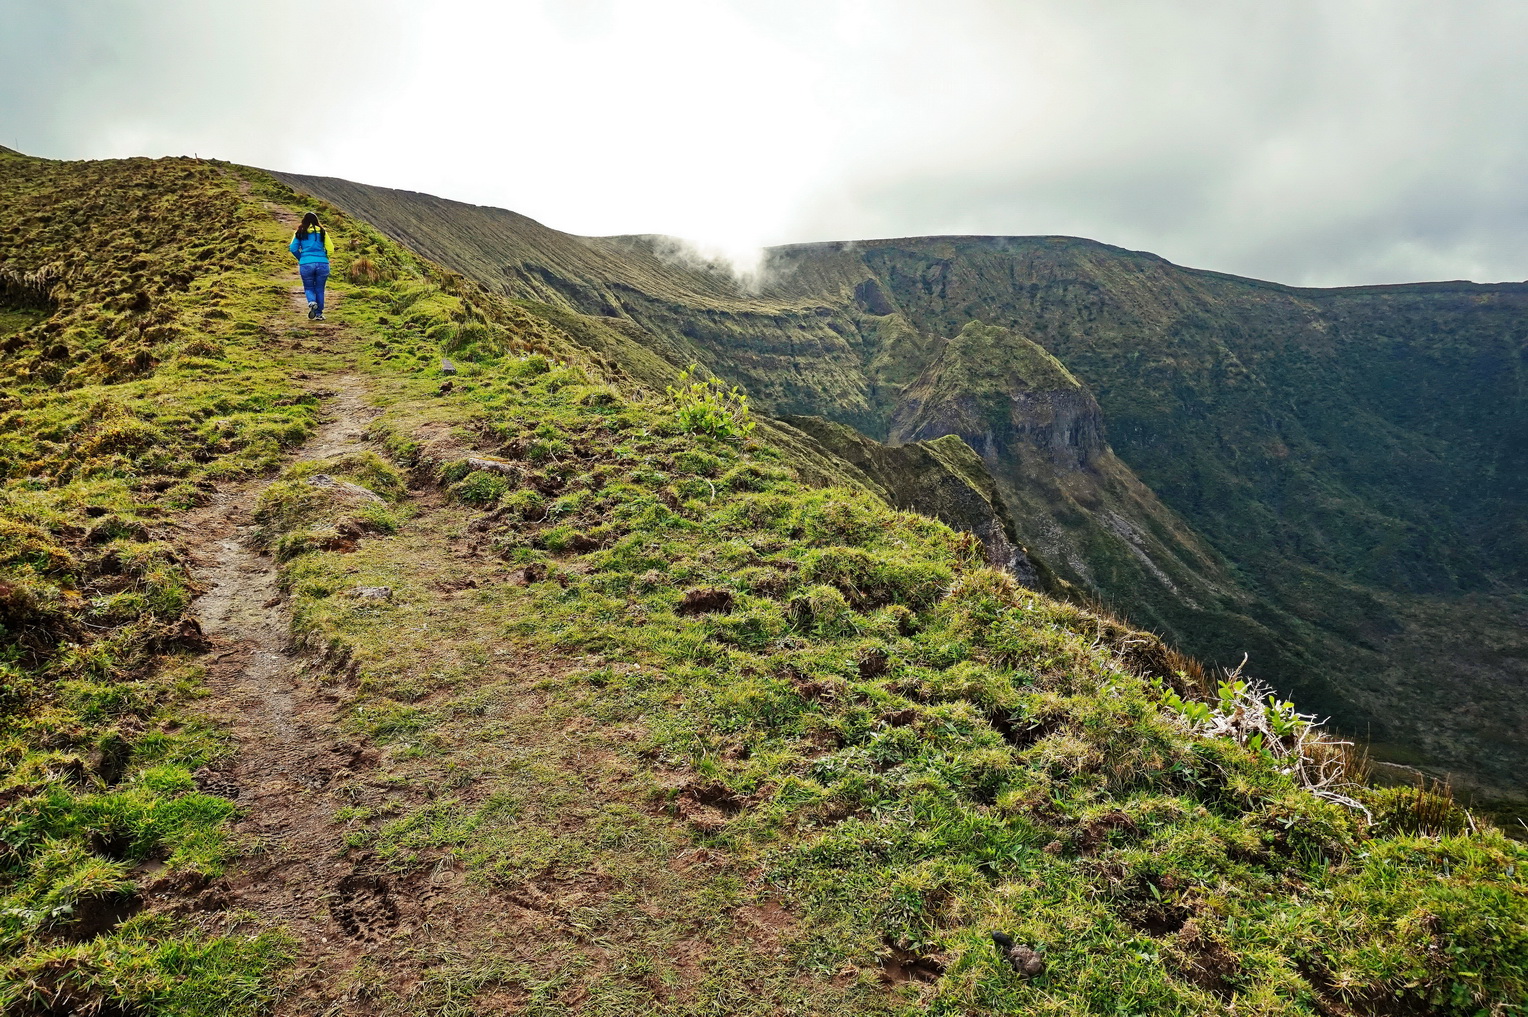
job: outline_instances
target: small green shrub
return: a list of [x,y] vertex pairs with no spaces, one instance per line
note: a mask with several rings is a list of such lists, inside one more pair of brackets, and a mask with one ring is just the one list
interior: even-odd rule
[[448,488],[453,498],[467,504],[485,506],[495,503],[512,488],[512,479],[503,474],[481,470],[474,470]]
[[512,362],[506,367],[505,372],[506,379],[511,381],[531,379],[547,373],[552,369],[553,363],[548,357],[540,353],[533,353]]
[[443,348],[448,352],[469,359],[489,359],[502,356],[508,347],[508,338],[503,329],[480,321],[468,321],[453,327],[453,334],[442,339]]
[[617,408],[623,406],[624,402],[617,391],[613,387],[606,385],[597,385],[580,388],[571,400],[577,405],[591,407]]
[[520,488],[505,494],[500,498],[499,505],[506,515],[520,520],[533,522],[545,519],[548,515],[546,498],[538,492],[529,488]]
[[757,426],[751,419],[748,396],[737,386],[728,387],[717,378],[696,379],[696,365],[692,365],[679,374],[677,386],[669,386],[666,391],[675,407],[675,419],[681,431],[727,440],[742,440]]
[[346,454],[322,460],[312,460],[293,464],[284,474],[289,479],[303,479],[320,474],[328,474],[357,484],[390,500],[397,500],[406,493],[406,484],[402,474],[397,468],[373,452],[364,451]]

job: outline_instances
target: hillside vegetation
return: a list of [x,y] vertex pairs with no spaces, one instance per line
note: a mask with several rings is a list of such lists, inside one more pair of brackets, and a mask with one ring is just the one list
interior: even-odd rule
[[[1447,283],[1331,290],[1301,289],[1181,268],[1154,256],[1067,237],[942,237],[791,246],[767,251],[763,275],[746,287],[662,238],[575,238],[506,212],[327,179],[288,177],[499,292],[584,316],[579,342],[653,378],[694,361],[747,390],[764,412],[826,416],[883,441],[958,433],[981,452],[1009,510],[1016,539],[1064,581],[1205,660],[1231,667],[1249,653],[1254,671],[1374,744],[1378,756],[1446,775],[1508,811],[1528,803],[1521,775],[1528,762],[1524,588],[1528,409],[1528,284]],[[973,326],[1014,336],[993,353],[1006,374],[987,378],[958,367]],[[1050,383],[1054,363],[1086,391],[1069,396]],[[994,408],[1015,441],[989,441]],[[1003,401],[1038,384],[1057,394]],[[1071,440],[1071,467],[1055,454]]]
[[[1356,785],[1350,759],[1289,705],[1237,675],[1208,675],[1150,635],[1019,584],[978,538],[894,505],[886,480],[903,468],[925,478],[950,517],[985,519],[994,542],[1011,512],[954,437],[882,452],[820,422],[770,423],[724,384],[622,370],[621,326],[503,297],[431,263],[366,223],[251,170],[184,159],[73,164],[1,156],[0,199],[7,391],[0,553],[6,708],[0,742],[0,1008],[15,1014],[812,1014],[1514,1014],[1528,995],[1528,850],[1439,794]],[[207,501],[238,495],[254,507],[245,533],[269,555],[233,559],[273,574],[282,594],[248,610],[283,619],[295,646],[260,704],[232,699],[226,663],[238,642],[197,625]],[[340,241],[330,324],[293,313],[283,221],[316,207]],[[274,710],[303,702],[316,753],[336,761],[296,775],[250,771],[268,747],[237,736],[239,712]],[[334,425],[342,405],[371,404],[363,434]],[[1045,385],[1084,391],[1058,364]]]

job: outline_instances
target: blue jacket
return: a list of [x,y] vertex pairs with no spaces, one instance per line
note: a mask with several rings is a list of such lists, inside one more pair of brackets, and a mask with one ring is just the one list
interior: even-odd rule
[[306,233],[295,233],[288,251],[298,258],[299,264],[328,263],[333,252],[331,240],[326,232],[310,230]]

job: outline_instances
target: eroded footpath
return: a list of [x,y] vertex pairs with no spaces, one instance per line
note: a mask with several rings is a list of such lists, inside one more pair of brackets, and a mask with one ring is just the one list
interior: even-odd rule
[[[213,930],[282,931],[290,937],[290,955],[275,1014],[519,1013],[540,997],[566,1012],[600,1012],[623,999],[663,1000],[682,1011],[690,998],[730,992],[704,983],[726,954],[782,959],[789,918],[777,904],[744,889],[725,855],[698,847],[684,820],[663,807],[664,792],[635,754],[633,729],[605,730],[557,691],[600,661],[555,659],[503,641],[504,606],[494,593],[518,574],[464,532],[468,518],[427,482],[413,486],[395,507],[404,522],[394,534],[365,533],[321,553],[327,568],[346,579],[333,598],[352,639],[385,643],[389,657],[294,643],[290,595],[281,588],[281,564],[257,546],[256,507],[277,478],[224,489],[179,523],[202,593],[194,607],[207,640],[205,716],[228,732],[231,752],[196,775],[200,789],[237,802],[233,833],[238,857],[217,881],[173,886],[157,902]],[[390,380],[363,373],[352,359],[348,368],[302,379],[321,405],[321,425],[291,461],[319,471],[380,449],[365,437]],[[270,325],[295,350],[316,346],[349,357],[359,338],[340,322],[302,322],[301,294],[293,292],[287,321]],[[462,438],[437,425],[420,434],[455,447]]]

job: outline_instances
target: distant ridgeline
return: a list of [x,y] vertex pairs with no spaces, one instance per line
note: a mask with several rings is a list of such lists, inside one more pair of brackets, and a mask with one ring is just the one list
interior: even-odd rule
[[[663,237],[574,238],[511,212],[330,179],[285,175],[283,180],[365,218],[426,256],[553,315],[590,350],[657,386],[691,362],[748,391],[781,436],[833,452],[896,502],[978,532],[992,557],[1030,583],[1096,600],[1208,662],[1231,666],[1250,653],[1250,670],[1374,743],[1377,757],[1452,774],[1486,798],[1524,800],[1528,735],[1528,284],[1432,284],[1307,290],[1178,267],[1155,256],[1068,237],[938,237],[772,248],[754,288]],[[977,455],[947,444],[955,434]]]

